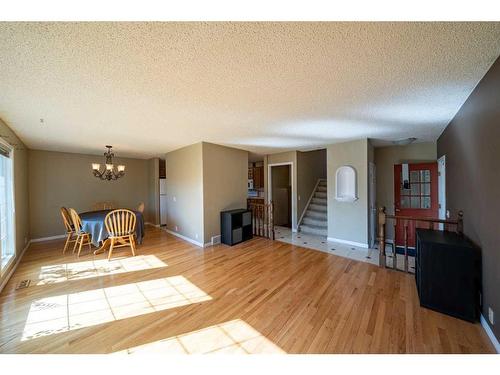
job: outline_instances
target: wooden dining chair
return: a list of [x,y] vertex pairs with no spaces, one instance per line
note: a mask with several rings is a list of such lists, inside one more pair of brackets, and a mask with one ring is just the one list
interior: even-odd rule
[[142,213],[144,212],[145,207],[144,202],[140,202],[136,210]]
[[108,260],[110,260],[114,248],[119,247],[130,246],[133,256],[135,256],[135,237],[134,239],[136,224],[136,217],[134,212],[126,209],[118,209],[112,211],[107,214],[104,221],[107,232],[108,231],[110,242],[111,240],[108,257]]
[[103,210],[114,209],[115,207],[115,206],[114,202],[106,201],[104,202],[97,202],[93,203],[92,207],[92,211],[98,211]]
[[77,239],[72,239],[75,234],[76,236],[76,234],[71,216],[67,208],[66,207],[62,207],[61,206],[60,211],[66,231],[66,239],[63,251],[63,255],[67,249],[69,244],[77,241],[75,240]]
[[92,211],[99,211],[104,209],[104,203],[102,202],[94,202],[92,205]]
[[115,205],[114,202],[112,202],[106,201],[108,202],[103,202],[104,206],[104,208],[102,209],[106,210],[111,209],[115,209]]
[[70,208],[69,210],[75,230],[77,237],[73,250],[74,253],[78,245],[78,250],[77,257],[79,257],[83,244],[88,245],[90,251],[91,248],[90,234],[82,230],[81,220],[78,214],[74,209]]

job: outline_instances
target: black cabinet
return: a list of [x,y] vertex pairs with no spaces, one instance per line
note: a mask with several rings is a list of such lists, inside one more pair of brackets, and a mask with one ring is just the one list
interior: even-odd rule
[[228,245],[234,245],[252,238],[252,211],[245,209],[235,209],[221,212],[221,242]]
[[417,288],[421,306],[426,307],[459,318],[470,321],[477,321],[479,317],[481,282],[481,261],[480,250],[470,241],[454,232],[441,231],[424,229],[416,229],[416,264],[415,275]]

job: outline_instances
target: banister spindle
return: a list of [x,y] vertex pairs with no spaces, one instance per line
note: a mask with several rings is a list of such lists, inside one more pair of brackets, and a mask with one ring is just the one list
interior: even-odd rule
[[385,249],[385,244],[386,240],[385,237],[386,211],[385,207],[381,207],[379,210],[378,216],[379,242],[379,266],[385,268],[386,266],[386,261],[385,256],[386,258]]
[[463,216],[464,214],[462,210],[461,209],[458,213],[457,228],[457,233],[461,235],[463,235]]

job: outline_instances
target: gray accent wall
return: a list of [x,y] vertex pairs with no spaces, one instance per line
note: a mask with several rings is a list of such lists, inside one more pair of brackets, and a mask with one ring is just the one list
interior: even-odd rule
[[473,241],[481,247],[483,272],[482,314],[488,320],[488,306],[495,311],[497,323],[491,327],[497,339],[500,339],[500,194],[500,175],[499,171],[500,155],[500,59],[497,59],[438,139],[437,145],[438,157],[446,154],[446,203],[452,217],[456,217],[459,210],[464,210],[464,232]]

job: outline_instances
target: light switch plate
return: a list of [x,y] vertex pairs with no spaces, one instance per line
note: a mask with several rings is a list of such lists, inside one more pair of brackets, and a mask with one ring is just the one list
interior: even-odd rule
[[494,325],[495,324],[494,321],[494,312],[492,308],[490,307],[488,307],[488,317],[490,324]]

